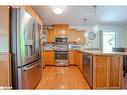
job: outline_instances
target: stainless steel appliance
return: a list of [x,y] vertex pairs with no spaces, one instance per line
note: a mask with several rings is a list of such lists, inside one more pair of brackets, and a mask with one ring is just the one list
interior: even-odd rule
[[65,36],[56,36],[55,41],[55,43],[61,43],[59,44],[63,43],[67,43],[68,41],[67,42],[67,37]]
[[12,63],[12,77],[13,79],[12,84],[14,89],[31,89],[36,87],[40,81],[42,77],[41,63],[40,56],[40,52],[39,47],[40,49],[39,42],[39,25],[35,19],[30,15],[26,12],[20,8],[11,8],[11,35],[10,39],[11,43]]
[[83,70],[83,75],[86,80],[92,89],[93,85],[93,55],[85,53],[83,53],[83,68],[82,66]]
[[65,36],[57,36],[55,40],[55,66],[67,66],[68,64],[68,53],[69,47],[67,41],[67,37]]
[[67,66],[68,64],[68,52],[66,51],[58,51],[56,52],[55,53],[55,66]]

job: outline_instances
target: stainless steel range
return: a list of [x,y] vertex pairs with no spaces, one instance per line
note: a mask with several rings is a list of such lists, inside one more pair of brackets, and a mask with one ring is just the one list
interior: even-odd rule
[[67,37],[65,36],[57,36],[55,40],[55,66],[67,66],[68,64],[68,51],[69,47],[67,41]]

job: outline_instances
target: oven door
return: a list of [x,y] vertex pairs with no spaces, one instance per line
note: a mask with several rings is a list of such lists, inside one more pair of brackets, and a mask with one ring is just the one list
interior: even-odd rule
[[58,51],[56,52],[55,53],[55,65],[57,66],[61,66],[68,65],[68,53],[69,52],[65,51],[60,52],[62,51]]

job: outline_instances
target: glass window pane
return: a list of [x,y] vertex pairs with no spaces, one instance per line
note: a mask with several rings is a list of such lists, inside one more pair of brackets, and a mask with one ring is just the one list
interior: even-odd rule
[[103,32],[103,51],[108,51],[108,52],[112,51],[112,48],[115,47],[115,34],[116,36],[115,32]]

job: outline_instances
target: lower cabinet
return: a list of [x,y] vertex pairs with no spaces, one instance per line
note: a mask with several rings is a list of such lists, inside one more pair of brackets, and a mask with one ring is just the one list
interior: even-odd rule
[[55,59],[55,55],[54,51],[44,51],[43,54],[43,64],[46,65],[54,65]]
[[74,59],[75,51],[69,51],[68,55],[69,65],[74,65],[75,63]]
[[79,52],[79,67],[82,72],[82,68],[83,58],[83,53],[81,52]]
[[71,50],[73,51],[69,51],[69,65],[78,65],[82,71],[82,52],[78,51]]
[[96,89],[103,89],[108,88],[106,89],[115,88],[121,88],[122,86],[122,70],[123,66],[122,68],[123,57],[121,56],[114,55],[110,56],[104,56],[100,55],[102,56],[94,56],[93,59],[93,88]]

